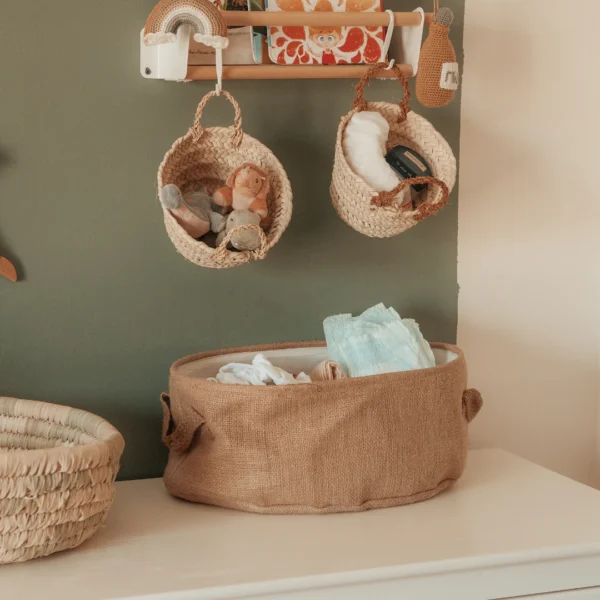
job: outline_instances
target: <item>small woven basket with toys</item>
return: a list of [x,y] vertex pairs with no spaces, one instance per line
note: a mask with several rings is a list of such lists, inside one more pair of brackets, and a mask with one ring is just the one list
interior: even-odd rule
[[218,93],[210,91],[200,102],[193,125],[187,134],[175,142],[160,166],[158,174],[159,197],[163,208],[166,230],[177,251],[190,261],[199,266],[217,268],[229,268],[265,258],[268,252],[278,241],[290,222],[292,210],[292,194],[290,184],[282,165],[268,148],[255,139],[243,133],[241,109],[234,98],[224,90],[220,94],[230,101],[236,111],[233,127],[201,127],[201,119],[205,105]]
[[406,78],[397,66],[391,68],[404,89],[404,96],[399,104],[384,102],[367,103],[364,98],[364,87],[386,65],[378,64],[372,66],[356,86],[356,97],[351,111],[342,118],[337,135],[331,193],[332,202],[341,218],[355,230],[370,237],[385,238],[399,234],[439,211],[446,204],[456,179],[456,160],[448,144],[427,120],[411,111],[409,107],[410,92]]

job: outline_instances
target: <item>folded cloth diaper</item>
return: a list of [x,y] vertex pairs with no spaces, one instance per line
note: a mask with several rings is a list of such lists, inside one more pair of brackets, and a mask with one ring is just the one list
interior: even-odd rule
[[[345,155],[352,170],[370,186],[376,191],[392,191],[402,179],[385,160],[387,142],[389,134],[389,123],[378,111],[362,111],[354,114],[347,124],[343,139],[343,144]],[[398,204],[404,205],[412,200],[412,188],[408,187],[402,190],[396,198]]]
[[310,377],[304,373],[300,373],[297,377],[282,369],[274,366],[265,358],[264,354],[261,353],[256,355],[251,364],[231,363],[221,368],[215,379],[210,377],[209,381],[218,382],[228,384],[251,385],[263,386],[268,384],[281,385],[311,383]]
[[414,320],[404,319],[392,308],[386,309],[382,303],[369,309],[356,318],[348,313],[327,318],[324,323],[325,335],[330,358],[339,363],[350,377],[358,377],[393,372],[435,367],[435,359],[431,348],[420,332],[419,326]]

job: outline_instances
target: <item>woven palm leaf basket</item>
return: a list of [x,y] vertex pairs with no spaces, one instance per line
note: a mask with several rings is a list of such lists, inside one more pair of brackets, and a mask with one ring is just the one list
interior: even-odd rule
[[[200,102],[193,125],[186,135],[177,140],[168,152],[159,168],[158,177],[159,190],[167,184],[175,184],[185,193],[201,184],[205,185],[210,193],[225,184],[229,175],[234,169],[247,162],[254,163],[268,174],[270,181],[270,190],[267,200],[269,216],[264,229],[256,225],[247,225],[231,230],[217,248],[212,248],[201,240],[194,239],[182,228],[170,212],[163,208],[165,226],[172,243],[180,254],[193,263],[201,267],[223,268],[236,267],[252,261],[264,259],[269,251],[279,240],[290,222],[292,211],[292,191],[287,175],[281,164],[271,151],[257,140],[243,132],[241,110],[235,99],[227,91],[221,91],[221,95],[228,99],[235,111],[234,126],[202,128],[201,122],[203,111],[210,99],[216,96],[216,92],[209,92]],[[257,229],[261,240],[260,247],[253,251],[231,251],[227,249],[229,240],[239,229]]]
[[78,546],[93,535],[104,522],[114,497],[115,481],[124,444],[121,434],[106,421],[85,411],[41,402],[0,397],[0,564],[26,561]]
[[[397,235],[412,227],[424,219],[437,213],[447,202],[456,180],[456,161],[451,149],[445,140],[427,120],[411,111],[409,106],[410,94],[408,83],[402,71],[396,66],[391,68],[405,90],[401,103],[375,102],[367,103],[364,98],[364,87],[386,65],[376,64],[371,67],[356,87],[356,97],[351,111],[342,118],[337,134],[332,182],[330,191],[333,204],[340,217],[355,230],[370,237],[385,238]],[[390,128],[386,151],[400,144],[418,152],[430,165],[433,177],[418,177],[401,181],[395,189],[385,192],[377,192],[353,171],[348,162],[343,149],[343,136],[350,118],[358,111],[378,111],[388,121]],[[416,184],[426,184],[413,209],[402,207],[396,198],[405,187]]]

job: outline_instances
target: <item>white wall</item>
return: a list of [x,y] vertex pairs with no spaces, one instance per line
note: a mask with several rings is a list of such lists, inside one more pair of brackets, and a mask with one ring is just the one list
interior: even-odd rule
[[600,483],[595,457],[598,451],[600,305],[598,293],[600,246],[600,0],[467,0],[465,20],[465,61],[463,86],[459,207],[459,343],[467,353],[471,383],[483,392],[486,405],[471,427],[475,446],[499,446],[579,480]]

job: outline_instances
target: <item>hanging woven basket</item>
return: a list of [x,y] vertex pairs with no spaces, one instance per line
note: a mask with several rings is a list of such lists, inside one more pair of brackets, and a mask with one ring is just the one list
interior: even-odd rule
[[[158,183],[159,189],[168,184],[175,184],[184,192],[196,188],[200,184],[206,185],[209,193],[224,185],[230,173],[245,162],[254,163],[267,173],[270,179],[270,190],[267,200],[269,216],[263,229],[257,225],[245,225],[231,230],[217,248],[212,248],[202,241],[194,239],[180,225],[169,211],[163,208],[166,230],[177,251],[188,260],[199,266],[217,268],[236,267],[251,261],[264,259],[269,251],[279,240],[290,222],[292,211],[292,191],[287,175],[281,164],[272,152],[260,142],[244,133],[242,129],[242,115],[239,105],[228,92],[222,91],[222,95],[230,101],[235,110],[234,126],[202,128],[201,121],[203,111],[210,99],[216,96],[216,92],[209,92],[200,102],[193,125],[187,134],[175,142],[164,158],[158,172]],[[243,229],[256,229],[260,237],[260,246],[254,251],[229,251],[227,246],[232,236]]]
[[[397,66],[391,68],[405,90],[401,103],[376,102],[367,103],[364,98],[364,87],[385,65],[379,64],[371,67],[356,87],[356,97],[351,111],[342,118],[337,135],[332,183],[330,191],[333,204],[341,218],[355,230],[370,237],[385,238],[394,236],[412,227],[424,219],[435,214],[446,204],[456,180],[456,160],[447,142],[427,120],[411,111],[409,107],[410,92],[406,78]],[[390,128],[387,144],[387,150],[399,145],[409,147],[422,156],[429,164],[434,177],[418,177],[401,181],[396,188],[388,192],[377,192],[353,171],[346,158],[343,148],[343,137],[350,118],[358,111],[377,111],[388,121]],[[417,184],[428,184],[419,197],[416,209],[412,210],[401,207],[396,198],[405,187]]]
[[115,493],[115,481],[124,444],[121,434],[105,420],[85,411],[48,403],[10,398],[0,398],[0,564],[25,561],[76,547],[92,536],[105,521]]

